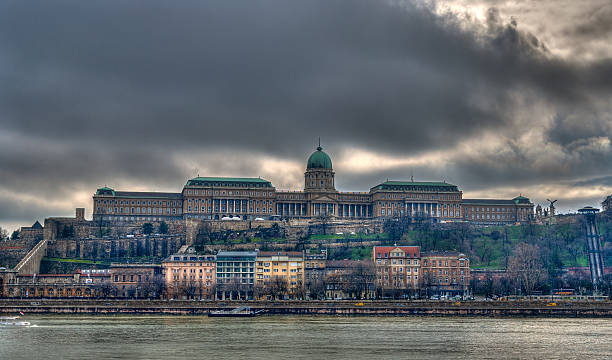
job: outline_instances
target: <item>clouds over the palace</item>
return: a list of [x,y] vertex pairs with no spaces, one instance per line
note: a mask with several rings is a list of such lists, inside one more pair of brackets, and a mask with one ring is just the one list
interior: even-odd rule
[[557,2],[497,1],[441,2],[357,0],[323,1],[267,1],[193,1],[171,2],[75,1],[1,2],[0,13],[0,193],[13,194],[0,199],[0,223],[29,222],[50,215],[67,215],[77,206],[91,207],[90,197],[97,186],[107,184],[121,189],[178,191],[187,177],[197,174],[268,177],[279,188],[300,188],[305,161],[319,135],[333,160],[340,190],[364,190],[387,178],[445,179],[459,185],[469,195],[509,196],[517,191],[540,201],[551,194],[563,195],[568,209],[610,191],[612,119],[612,51],[605,37],[610,33],[610,6],[603,1],[567,2],[562,10]]

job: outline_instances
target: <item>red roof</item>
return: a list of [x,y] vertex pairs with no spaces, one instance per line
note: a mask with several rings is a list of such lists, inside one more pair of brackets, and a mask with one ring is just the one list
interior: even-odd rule
[[405,252],[407,257],[414,258],[420,258],[419,246],[375,246],[373,249],[373,256],[376,258],[387,258],[391,257],[390,253],[394,250],[398,248]]

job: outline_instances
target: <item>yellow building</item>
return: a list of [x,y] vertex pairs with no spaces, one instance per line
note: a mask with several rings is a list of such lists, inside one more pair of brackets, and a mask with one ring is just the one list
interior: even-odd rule
[[305,270],[304,254],[300,252],[259,252],[257,256],[255,269],[256,275],[257,298],[262,298],[275,299],[273,298],[287,299],[302,298],[304,290]]

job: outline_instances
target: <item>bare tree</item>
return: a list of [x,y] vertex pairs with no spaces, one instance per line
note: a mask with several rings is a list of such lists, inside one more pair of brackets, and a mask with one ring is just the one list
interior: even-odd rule
[[264,293],[270,296],[273,301],[288,293],[288,285],[287,281],[284,277],[278,276],[273,276],[264,283]]
[[303,280],[299,278],[296,282],[296,286],[292,289],[291,294],[292,295],[294,299],[299,299],[301,300],[306,298],[306,291]]
[[160,273],[150,278],[142,284],[142,296],[146,298],[158,298],[164,293],[166,286],[164,277]]
[[427,271],[429,270],[425,270],[422,275],[421,278],[421,282],[422,286],[421,291],[424,291],[426,297],[429,297],[433,289],[437,284],[434,280],[434,275],[433,270]]
[[241,283],[239,278],[231,278],[229,281],[219,285],[221,290],[221,291],[229,293],[230,300],[242,300],[242,294],[245,288]]
[[543,265],[540,250],[538,246],[525,243],[518,243],[514,249],[513,256],[509,259],[508,268],[508,272],[512,279],[516,281],[521,288],[524,289],[527,294],[531,294],[535,289],[546,281],[547,277],[547,272]]
[[260,283],[256,283],[253,287],[253,295],[255,299],[261,299],[265,294],[265,285]]
[[311,299],[318,300],[326,299],[325,298],[327,285],[324,279],[319,278],[315,278],[309,280],[306,284],[306,291],[308,295]]
[[375,268],[372,262],[368,261],[362,261],[358,262],[355,262],[347,272],[348,273],[342,275],[342,283],[343,291],[352,298],[357,299],[369,298],[374,291],[374,284],[376,276]]
[[184,281],[181,285],[181,294],[189,299],[194,299],[198,289],[198,284],[193,280],[186,280],[188,281]]
[[4,229],[5,228],[0,227],[0,240],[4,240],[3,241],[8,239],[8,230]]
[[327,236],[327,231],[329,223],[331,219],[330,215],[326,212],[322,212],[321,214],[316,217],[316,222],[317,222],[322,234]]
[[97,290],[98,296],[105,298],[112,296],[116,296],[117,290],[118,290],[116,286],[112,284],[109,280],[106,280],[101,282],[94,285],[94,288]]

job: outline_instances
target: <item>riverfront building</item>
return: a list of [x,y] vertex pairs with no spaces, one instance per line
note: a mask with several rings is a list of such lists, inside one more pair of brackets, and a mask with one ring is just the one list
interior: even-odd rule
[[419,287],[420,250],[418,246],[374,246],[372,253],[372,259],[375,265],[376,271],[376,278],[379,286],[383,289],[403,289],[414,293]]
[[384,294],[390,295],[400,293],[407,295],[413,295],[418,291],[428,289],[431,294],[452,296],[455,295],[465,295],[469,293],[470,269],[469,259],[463,254],[451,251],[441,252],[428,252],[420,253],[418,246],[374,246],[372,253],[372,260],[376,269],[376,279],[379,290]]
[[216,260],[214,255],[176,254],[165,259],[162,263],[162,271],[166,285],[166,289],[168,296],[172,298],[207,299],[214,299],[215,293],[214,289],[216,273]]
[[422,253],[422,284],[431,290],[433,294],[444,295],[464,295],[468,293],[470,278],[470,266],[469,259],[463,253],[448,251],[450,252],[426,252]]
[[289,295],[291,296],[300,293],[304,286],[305,274],[304,254],[301,252],[259,252],[256,259],[256,284],[260,286],[264,286],[275,278],[279,278],[286,282]]
[[5,270],[0,269],[0,297],[5,298],[80,298],[103,297],[112,296],[110,287],[103,286],[109,282],[110,274],[107,270],[99,270],[87,273],[81,271],[77,271],[72,274],[19,274],[15,271]]
[[112,263],[110,269],[110,276],[111,282],[117,297],[142,298],[152,296],[154,292],[153,285],[157,276],[161,275],[161,264],[128,264]]
[[253,289],[255,281],[255,263],[258,251],[218,251],[216,258],[216,285],[217,299],[253,299]]
[[435,222],[464,221],[482,224],[495,224],[529,222],[533,216],[533,204],[526,198],[520,196],[510,200],[484,199],[463,199],[461,190],[455,185],[443,182],[385,181],[364,192],[342,192],[335,189],[335,175],[331,159],[319,145],[307,161],[303,191],[285,191],[276,189],[269,180],[258,178],[207,177],[196,177],[187,181],[180,193],[117,191],[108,187],[99,188],[93,196],[93,220],[126,221],[158,221],[175,219],[238,220],[309,218],[323,216],[340,219],[364,219],[401,217],[405,216],[429,218]]

